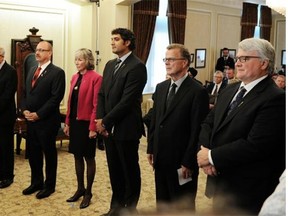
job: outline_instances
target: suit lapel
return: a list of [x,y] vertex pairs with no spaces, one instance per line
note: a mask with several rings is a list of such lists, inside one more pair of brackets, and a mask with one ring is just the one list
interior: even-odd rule
[[105,74],[107,77],[107,86],[106,89],[107,87],[106,91],[108,95],[109,93],[109,92],[114,84],[115,83],[115,79],[113,78],[113,74],[114,70],[117,60],[118,59],[113,59],[115,60],[112,60],[110,64],[109,63],[109,67],[107,64],[107,71],[106,69]]
[[131,58],[134,55],[130,54],[125,61],[121,64],[119,69],[117,70],[115,74],[114,73],[114,69],[117,62],[117,59],[112,60],[108,68],[107,69],[106,73],[108,73],[107,77],[108,83],[108,88],[107,90],[108,94],[117,80],[117,79],[120,75],[122,71],[126,68],[129,63]]
[[[36,87],[47,75],[51,65],[51,62],[40,75],[37,79],[33,88],[32,89],[32,90],[36,88]],[[31,77],[30,83],[32,83],[32,79],[34,75],[35,71],[37,68],[38,67],[36,67]]]
[[[234,90],[234,94],[231,95],[231,100],[227,100],[226,101],[227,104],[222,107],[226,107],[225,109],[221,109],[221,114],[219,114],[219,121],[218,123],[219,127],[216,126],[215,128],[217,128],[215,132],[216,132],[219,130],[232,120],[237,114],[241,113],[242,110],[246,108],[244,107],[251,106],[252,103],[253,105],[253,101],[256,100],[259,95],[264,89],[267,84],[270,80],[267,80],[272,78],[268,77],[259,83],[249,92],[247,94],[243,99],[243,103],[234,110],[225,118],[226,112],[227,109],[230,103],[230,102],[237,91],[240,85],[240,82]],[[223,119],[223,121],[220,120]]]
[[[124,61],[120,66],[119,68],[114,75],[115,76],[111,75],[113,76],[113,80],[116,80],[119,75],[123,69],[124,69],[126,65],[126,61]],[[112,75],[114,72],[113,70],[113,72]]]
[[215,119],[214,128],[218,128],[218,127],[223,121],[223,120],[225,117],[227,109],[230,104],[231,101],[238,90],[241,83],[238,84],[240,85],[235,86],[235,88],[228,92],[231,94],[227,95],[222,95],[222,98],[224,98],[224,100],[218,101],[216,109],[219,110],[215,116]]
[[159,104],[161,104],[161,109],[160,107],[161,112],[161,116],[163,117],[165,116],[166,106],[166,101],[168,92],[170,87],[171,81],[172,80],[167,80],[160,93],[160,95],[164,95],[161,97],[160,96]]
[[[183,98],[184,96],[191,87],[190,88],[189,82],[191,79],[188,75],[181,85],[177,91],[175,96],[172,101],[170,106],[169,107],[166,111],[164,115],[164,119],[168,116],[171,111],[175,109],[179,103]],[[165,97],[162,97],[166,100],[170,85],[170,81],[168,87]],[[164,103],[166,106],[166,101]],[[164,108],[165,110],[165,105]]]

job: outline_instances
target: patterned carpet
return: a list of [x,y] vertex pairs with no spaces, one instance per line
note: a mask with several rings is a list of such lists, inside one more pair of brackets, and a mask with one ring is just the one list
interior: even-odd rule
[[[110,184],[108,174],[105,152],[97,149],[96,156],[96,176],[93,188],[93,195],[90,206],[85,209],[79,209],[81,199],[74,203],[67,203],[66,199],[73,195],[76,189],[76,178],[74,168],[73,156],[67,152],[68,141],[64,141],[62,147],[58,143],[58,170],[56,192],[49,197],[41,200],[36,199],[35,194],[26,196],[22,195],[22,190],[29,186],[30,182],[30,170],[28,161],[24,157],[25,151],[22,151],[20,156],[15,154],[15,174],[14,183],[9,187],[4,189],[0,189],[0,202],[1,210],[0,215],[19,216],[36,216],[40,215],[51,216],[91,216],[89,215],[98,216],[107,212],[109,208],[111,193]],[[141,195],[138,206],[139,215],[154,215],[155,205],[154,177],[153,172],[146,158],[146,138],[142,138],[139,151],[142,180],[142,186]],[[196,202],[197,210],[197,215],[207,215],[211,208],[211,201],[204,196],[205,178],[204,174],[200,171],[198,193]]]

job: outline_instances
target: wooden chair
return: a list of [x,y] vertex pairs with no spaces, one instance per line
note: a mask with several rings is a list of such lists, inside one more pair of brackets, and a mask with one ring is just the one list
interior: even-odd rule
[[[24,117],[20,108],[21,100],[23,97],[23,91],[25,87],[25,82],[29,69],[35,65],[37,65],[37,62],[35,58],[35,50],[39,42],[42,41],[41,35],[36,35],[39,30],[34,27],[30,29],[31,35],[27,35],[27,37],[23,39],[12,39],[11,44],[11,63],[15,68],[17,72],[18,82],[16,97],[17,114],[18,118],[16,120],[14,128],[14,134],[16,134],[16,154],[20,154],[21,150],[20,146],[21,144],[22,138],[26,139],[27,133],[27,128],[26,121]],[[60,145],[62,146],[62,140],[68,140],[69,138],[64,134],[63,129],[65,127],[61,127],[56,138],[57,141],[60,141]],[[61,117],[62,126],[64,124],[66,115],[64,113]],[[25,158],[29,157],[27,153],[28,151],[27,146],[26,145],[26,153]],[[47,39],[52,45],[54,41],[48,40]]]

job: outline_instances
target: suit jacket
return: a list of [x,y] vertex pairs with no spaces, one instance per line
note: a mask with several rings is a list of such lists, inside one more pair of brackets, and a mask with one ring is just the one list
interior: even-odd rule
[[208,176],[206,195],[211,196],[218,194],[214,191],[229,193],[241,200],[243,206],[247,206],[255,212],[259,211],[264,201],[274,190],[278,182],[279,177],[283,171],[285,166],[285,94],[283,90],[277,88],[273,80],[269,76],[256,85],[243,99],[243,102],[226,117],[227,108],[238,89],[241,83],[236,83],[228,85],[219,96],[217,104],[213,110],[209,113],[202,125],[199,141],[199,145],[203,145],[211,149],[211,154],[215,167],[218,172],[218,177],[213,177]]
[[6,62],[5,62],[0,70],[0,116],[1,122],[0,120],[0,125],[10,125],[15,123],[16,115],[15,94],[15,93],[17,89],[17,73],[15,69]]
[[235,66],[234,59],[229,56],[228,56],[227,60],[224,60],[224,57],[222,57],[218,58],[215,68],[215,70],[219,70],[223,72],[224,72],[224,70],[225,66],[229,66],[229,68],[233,68],[234,70]]
[[31,84],[34,73],[37,67],[32,67],[27,76],[24,94],[24,97],[22,101],[22,111],[27,110],[31,112],[36,112],[40,119],[35,122],[28,122],[28,126],[33,125],[38,128],[44,128],[47,130],[51,129],[49,127],[55,128],[56,127],[60,127],[60,113],[59,109],[60,103],[63,98],[65,91],[65,72],[60,68],[56,66],[51,63],[46,68],[39,77],[36,82],[33,88],[32,88]]
[[149,131],[149,136],[147,153],[153,154],[154,166],[163,165],[175,170],[179,168],[183,165],[195,171],[192,173],[198,176],[198,168],[196,160],[197,145],[201,122],[207,115],[209,108],[207,91],[199,84],[194,80],[189,77],[187,77],[180,86],[168,109],[165,112],[166,100],[166,96],[168,93],[171,81],[167,80],[157,85],[154,95],[153,113]]
[[[96,112],[98,97],[98,93],[101,86],[102,80],[102,76],[97,73],[93,70],[87,70],[87,71],[83,76],[79,90],[77,109],[77,120],[83,120],[90,121],[89,130],[94,131],[96,131],[95,118],[96,120]],[[77,72],[77,73],[73,75],[71,80],[67,108],[67,112],[65,122],[68,125],[70,125],[70,117],[71,99],[73,91],[79,77],[79,72]]]
[[147,72],[145,64],[133,54],[130,54],[121,65],[116,74],[114,76],[114,69],[117,60],[115,59],[108,61],[103,72],[103,79],[101,88],[98,95],[97,118],[102,120],[103,123],[108,131],[113,133],[115,140],[138,140],[145,133],[142,118],[141,101],[142,103],[142,92],[147,80]]
[[217,94],[214,95],[212,95],[215,84],[214,82],[208,85],[206,88],[209,94],[209,103],[211,104],[215,104],[217,96],[218,96],[219,93],[220,94],[223,89],[227,86],[227,82],[226,84],[223,80],[222,82],[219,89]]
[[[213,83],[209,84],[206,88],[209,94],[212,94],[213,89],[215,85],[214,81]],[[228,85],[224,83],[226,82],[222,82],[220,87],[218,91],[218,94]]]

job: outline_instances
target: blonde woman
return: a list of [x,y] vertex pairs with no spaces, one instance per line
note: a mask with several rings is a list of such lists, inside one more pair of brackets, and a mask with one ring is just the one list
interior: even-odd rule
[[[95,155],[96,151],[96,130],[94,121],[96,118],[96,111],[98,94],[102,81],[102,76],[95,72],[94,58],[90,49],[83,48],[76,51],[75,58],[75,64],[78,71],[73,76],[70,85],[70,91],[68,101],[67,113],[64,131],[66,135],[70,136],[69,151],[74,155],[78,189],[73,196],[66,200],[68,202],[76,202],[80,197],[84,196],[80,206],[81,209],[89,206],[92,196],[92,185],[94,180],[96,169]],[[84,161],[86,162],[87,174],[87,184],[85,188],[84,184],[84,175],[85,165]]]

